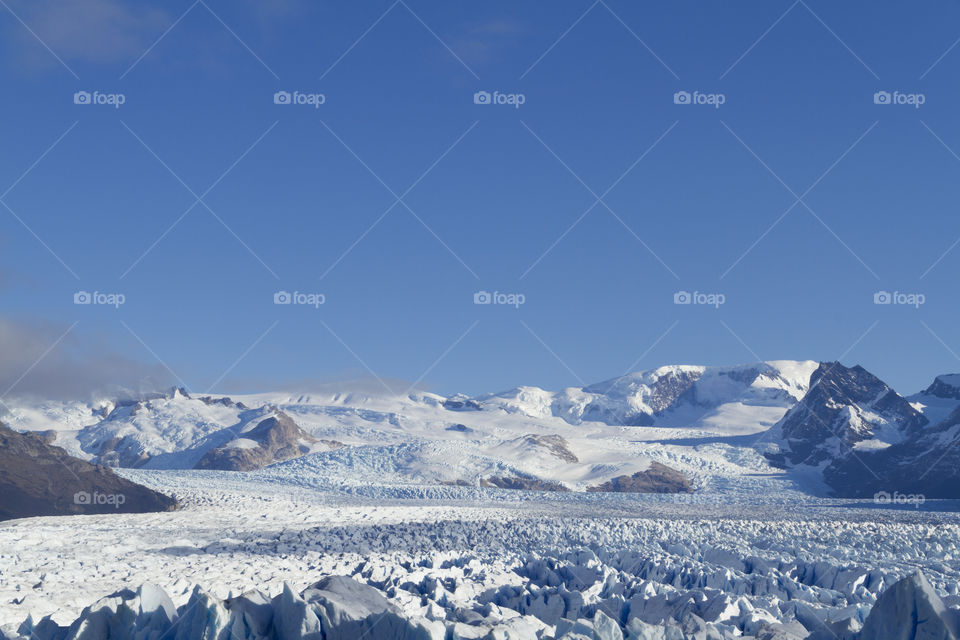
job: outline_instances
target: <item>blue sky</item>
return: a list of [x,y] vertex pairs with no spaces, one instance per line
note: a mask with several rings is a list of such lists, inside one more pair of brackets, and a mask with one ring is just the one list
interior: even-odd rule
[[[651,2],[454,3],[446,2],[159,2],[7,0],[1,8],[4,154],[0,154],[0,300],[8,344],[31,344],[5,366],[11,383],[55,342],[54,350],[20,382],[24,388],[65,349],[75,365],[91,362],[129,378],[139,362],[157,378],[176,378],[194,390],[235,391],[272,388],[308,381],[376,376],[394,387],[415,382],[441,393],[495,391],[526,383],[556,389],[670,363],[729,364],[765,359],[814,359],[861,363],[904,393],[917,391],[939,373],[960,370],[957,281],[960,230],[960,122],[957,118],[960,4],[940,1],[917,7],[891,2]],[[77,291],[123,294],[122,306],[73,304]],[[323,305],[273,304],[277,291],[323,294]],[[473,303],[479,291],[522,295],[523,305]],[[274,104],[277,91],[323,96],[323,104]],[[721,295],[722,305],[674,303],[681,291]],[[122,94],[123,105],[73,103],[81,90],[108,102]],[[475,93],[483,91],[520,104],[475,104]],[[875,305],[876,291],[914,295]],[[875,104],[878,91],[909,104]]]

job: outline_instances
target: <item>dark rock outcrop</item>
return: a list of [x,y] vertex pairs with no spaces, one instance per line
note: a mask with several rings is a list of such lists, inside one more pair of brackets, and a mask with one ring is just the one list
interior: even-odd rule
[[526,434],[523,437],[523,442],[529,446],[543,449],[552,455],[564,462],[571,463],[579,463],[579,458],[569,449],[569,444],[562,436],[555,434],[546,435],[532,434]]
[[898,494],[926,499],[960,499],[960,406],[943,421],[900,443],[873,453],[857,453],[833,462],[824,470],[824,478],[839,497],[868,497],[887,494],[894,496]]
[[651,462],[648,469],[635,473],[631,476],[625,475],[617,476],[606,482],[596,486],[588,487],[587,492],[657,493],[686,493],[691,491],[691,487],[687,478],[680,472],[658,462]]
[[482,478],[479,486],[487,488],[496,488],[516,490],[541,491],[551,491],[566,492],[570,489],[559,483],[545,480],[530,476],[492,476],[488,478]]
[[210,396],[203,396],[196,399],[209,406],[217,405],[227,407],[237,407],[238,409],[245,410],[249,408],[241,402],[235,402],[229,397],[214,398]]
[[952,374],[939,376],[934,381],[922,394],[938,397],[945,399],[955,399],[960,400],[960,374]]
[[334,441],[320,441],[303,430],[285,413],[279,411],[276,415],[263,420],[250,430],[236,434],[236,438],[224,445],[207,451],[196,465],[195,469],[218,470],[248,471],[259,469],[274,463],[303,456],[311,451],[314,445],[321,442],[331,449],[342,447],[344,444]]
[[457,394],[448,398],[447,398],[442,402],[442,406],[446,409],[454,411],[478,411],[482,410],[481,404],[477,401],[470,398],[463,394]]
[[43,435],[16,432],[0,423],[0,520],[36,516],[105,513],[133,513],[167,511],[176,508],[175,500],[122,478],[106,467],[95,465],[71,456],[61,448],[51,445]]

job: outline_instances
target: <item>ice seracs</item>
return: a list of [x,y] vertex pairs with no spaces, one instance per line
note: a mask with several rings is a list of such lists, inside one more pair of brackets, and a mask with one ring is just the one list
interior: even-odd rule
[[[948,607],[920,571],[891,584],[870,607],[842,607],[829,611],[814,608],[821,603],[799,591],[782,601],[751,591],[749,581],[729,591],[714,588],[702,576],[699,584],[655,570],[656,565],[630,554],[599,556],[585,550],[528,563],[516,572],[527,580],[484,590],[469,589],[470,572],[430,567],[347,576],[329,575],[298,592],[287,582],[273,598],[257,589],[221,600],[196,585],[186,603],[177,608],[163,590],[150,585],[114,593],[83,609],[74,622],[64,627],[48,617],[3,627],[0,640],[131,640],[173,637],[177,640],[358,640],[444,640],[451,639],[578,640],[730,640],[737,638],[760,640],[957,640],[960,610]],[[841,594],[824,590],[819,597],[843,599]],[[448,574],[441,579],[430,574]]]
[[872,609],[857,640],[956,640],[960,635],[960,615],[957,610],[947,610],[941,599],[922,573],[918,572],[897,582],[881,595]]

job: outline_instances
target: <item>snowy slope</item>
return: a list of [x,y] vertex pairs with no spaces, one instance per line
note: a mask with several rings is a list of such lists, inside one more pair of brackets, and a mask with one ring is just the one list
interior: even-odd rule
[[229,455],[228,448],[255,447],[241,435],[278,411],[290,416],[310,437],[347,446],[343,451],[326,451],[330,446],[317,447],[316,462],[303,463],[326,474],[333,468],[346,480],[377,472],[399,484],[477,484],[495,477],[534,478],[574,490],[584,490],[619,476],[645,471],[653,460],[682,472],[697,486],[740,472],[770,471],[751,450],[726,439],[764,432],[803,395],[816,362],[775,361],[732,367],[669,366],[625,376],[587,387],[551,392],[530,387],[478,398],[448,397],[420,391],[398,394],[363,391],[194,396],[179,388],[136,400],[54,410],[26,404],[14,425],[22,430],[51,427],[58,415],[69,416],[57,438],[87,459],[113,466],[163,469],[192,468],[217,450]]
[[[13,638],[45,638],[37,626],[47,613],[61,626],[84,616],[93,630],[91,613],[118,611],[126,601],[134,614],[116,620],[126,625],[159,606],[183,620],[167,638],[233,637],[244,640],[262,608],[245,609],[237,597],[254,589],[263,593],[260,603],[286,598],[280,619],[300,624],[306,589],[340,575],[383,592],[379,599],[366,589],[352,599],[361,610],[370,599],[400,608],[404,620],[442,629],[434,638],[506,637],[529,640],[559,637],[578,624],[587,638],[618,638],[613,629],[634,638],[673,627],[671,638],[771,638],[778,625],[795,633],[780,638],[800,638],[839,622],[858,628],[894,583],[923,570],[922,600],[958,610],[960,522],[955,514],[878,508],[869,503],[812,500],[775,483],[754,486],[749,493],[715,495],[716,501],[692,502],[692,496],[641,496],[539,493],[442,487],[419,497],[371,484],[369,494],[334,485],[312,487],[273,468],[244,475],[220,472],[124,470],[125,475],[154,489],[175,493],[185,508],[173,513],[38,519],[5,523],[0,532],[0,555],[0,627]],[[218,633],[237,610],[251,613],[228,634]],[[680,626],[710,630],[698,636],[675,634]],[[327,637],[360,637],[365,632],[328,633]],[[158,587],[143,589],[138,604],[133,594],[144,582]],[[131,591],[91,607],[100,599],[125,589]],[[878,620],[894,618],[886,605],[878,613]],[[365,639],[394,638],[370,632]],[[169,626],[161,626],[154,639],[166,634]],[[914,601],[917,591],[900,587]],[[614,635],[593,634],[603,628]]]
[[670,366],[631,374],[581,388],[568,388],[558,392],[550,392],[534,387],[521,387],[507,392],[474,398],[485,409],[498,409],[535,418],[558,417],[571,424],[595,422],[618,425],[647,425],[677,427],[701,427],[728,434],[756,433],[772,425],[807,392],[811,375],[819,365],[812,361],[773,361],[732,367]]
[[928,388],[921,392],[907,397],[911,404],[929,420],[931,425],[937,425],[948,417],[953,410],[960,406],[960,374],[938,375]]

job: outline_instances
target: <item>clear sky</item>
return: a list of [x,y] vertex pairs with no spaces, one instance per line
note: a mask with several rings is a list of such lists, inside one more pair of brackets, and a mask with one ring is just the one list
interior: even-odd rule
[[[441,393],[497,391],[523,383],[557,389],[670,363],[731,364],[766,359],[810,359],[862,364],[905,394],[925,387],[936,374],[960,370],[957,283],[960,229],[960,90],[960,3],[772,1],[735,3],[598,0],[542,2],[320,1],[2,0],[0,10],[3,100],[0,104],[0,309],[5,347],[2,386],[26,389],[54,365],[133,386],[140,367],[198,390],[231,391],[275,388],[303,381],[363,377],[420,384]],[[97,300],[75,305],[78,291],[124,296]],[[323,295],[274,304],[276,292]],[[480,291],[518,294],[475,305]],[[891,304],[874,304],[877,291],[903,294]],[[703,293],[691,304],[675,304],[675,293]]]

